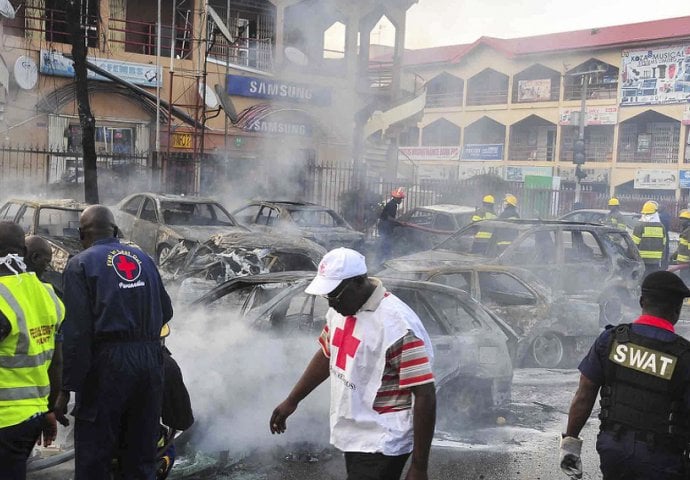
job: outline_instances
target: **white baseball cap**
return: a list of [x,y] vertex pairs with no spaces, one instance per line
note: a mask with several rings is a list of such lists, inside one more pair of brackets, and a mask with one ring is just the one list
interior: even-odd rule
[[324,256],[319,264],[317,275],[307,287],[304,293],[315,295],[325,295],[335,290],[342,281],[346,279],[356,277],[367,273],[367,269],[364,256],[358,252],[347,248],[337,248],[330,251]]

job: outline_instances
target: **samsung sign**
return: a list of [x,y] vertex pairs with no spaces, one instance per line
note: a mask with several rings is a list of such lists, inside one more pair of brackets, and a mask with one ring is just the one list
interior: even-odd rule
[[255,98],[287,101],[295,103],[305,103],[323,106],[327,106],[331,104],[331,89],[326,87],[317,87],[276,80],[234,75],[227,75],[227,94],[232,95]]
[[247,131],[251,131],[259,133],[264,133],[295,136],[311,136],[312,132],[311,126],[306,124],[289,122],[277,121],[263,119],[252,122],[246,129]]

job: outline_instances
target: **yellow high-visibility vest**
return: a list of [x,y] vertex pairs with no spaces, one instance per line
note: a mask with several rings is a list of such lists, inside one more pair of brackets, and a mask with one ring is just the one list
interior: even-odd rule
[[50,286],[41,282],[34,273],[23,273],[18,275],[0,276],[0,310],[9,321],[11,328],[9,336],[0,342],[0,428],[16,425],[26,420],[35,414],[47,411],[50,386],[48,371],[53,355],[56,332],[64,317],[64,306]]

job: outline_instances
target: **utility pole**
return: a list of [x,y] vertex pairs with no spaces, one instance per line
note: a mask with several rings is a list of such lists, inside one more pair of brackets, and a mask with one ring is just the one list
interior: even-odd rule
[[585,130],[587,112],[586,111],[586,102],[589,77],[589,73],[583,73],[581,77],[582,82],[580,111],[579,118],[579,128],[578,139],[574,145],[574,154],[573,161],[576,165],[575,174],[576,179],[575,190],[575,203],[578,204],[581,200],[581,180],[586,177],[586,173],[582,171],[582,165],[586,162],[585,147],[585,138],[584,134]]
[[88,38],[86,34],[85,26],[88,19],[82,10],[82,0],[66,0],[67,25],[71,36],[73,67],[75,71],[76,97],[82,136],[82,144],[84,175],[84,194],[85,202],[91,204],[99,204],[99,198],[97,174],[97,159],[95,145],[95,120],[91,112],[88,92],[86,59],[88,46]]

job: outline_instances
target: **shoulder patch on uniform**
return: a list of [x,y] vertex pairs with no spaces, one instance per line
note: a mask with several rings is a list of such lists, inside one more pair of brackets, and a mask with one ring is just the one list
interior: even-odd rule
[[651,349],[630,342],[620,343],[614,340],[612,347],[609,354],[609,360],[623,367],[628,368],[660,378],[670,380],[674,372],[678,359],[676,356]]

